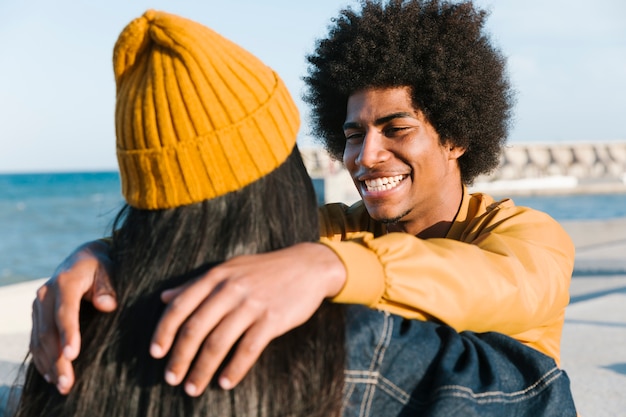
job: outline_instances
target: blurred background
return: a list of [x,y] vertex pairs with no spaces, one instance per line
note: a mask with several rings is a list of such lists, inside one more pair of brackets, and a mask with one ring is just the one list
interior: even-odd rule
[[[308,110],[300,98],[303,91],[302,76],[306,74],[305,56],[314,49],[316,39],[325,36],[329,22],[343,6],[359,7],[356,1],[323,0],[300,2],[281,0],[224,2],[192,0],[181,2],[158,0],[91,2],[86,1],[0,0],[0,49],[3,53],[0,68],[0,285],[48,276],[71,250],[84,241],[106,235],[113,216],[122,205],[115,153],[113,117],[115,92],[111,61],[113,45],[122,27],[149,8],[161,9],[199,21],[245,47],[269,64],[282,76],[300,106],[303,123],[298,141],[317,190],[320,203],[331,201],[354,202],[359,198],[348,176],[337,161],[331,161],[308,134]],[[626,218],[626,124],[622,122],[626,108],[626,3],[621,0],[597,0],[591,3],[578,0],[476,0],[477,5],[490,11],[486,30],[508,58],[510,76],[517,93],[515,119],[501,167],[495,174],[479,178],[472,189],[504,197],[514,197],[518,204],[534,206],[561,220]]]

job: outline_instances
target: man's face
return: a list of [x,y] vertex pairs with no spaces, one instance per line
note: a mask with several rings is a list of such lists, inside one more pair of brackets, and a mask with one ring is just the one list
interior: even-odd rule
[[442,214],[458,208],[460,195],[450,195],[453,188],[458,193],[461,179],[457,159],[464,151],[440,144],[439,135],[419,110],[413,108],[409,87],[368,89],[356,92],[349,97],[344,131],[346,138],[344,161],[371,217],[377,220],[393,224],[390,228],[416,234],[442,220]]

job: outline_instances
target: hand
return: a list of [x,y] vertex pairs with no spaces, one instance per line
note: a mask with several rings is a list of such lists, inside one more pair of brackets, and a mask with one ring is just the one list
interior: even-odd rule
[[[222,388],[230,389],[240,382],[270,341],[307,321],[317,309],[325,298],[335,296],[341,289],[345,281],[345,268],[340,260],[330,248],[316,243],[302,243],[288,248],[269,253],[235,257],[212,269],[198,279],[186,285],[163,293],[162,298],[168,305],[153,335],[151,353],[154,358],[162,358],[170,351],[170,357],[166,367],[165,380],[172,385],[178,385],[187,374],[184,388],[188,395],[196,396],[202,393],[233,346],[238,342],[235,352],[223,370],[218,381]],[[191,372],[187,373],[195,357],[195,362]]]
[[72,362],[79,354],[81,342],[80,338],[79,317],[80,304],[83,299],[91,301],[96,309],[109,313],[116,308],[115,294],[110,285],[108,271],[110,261],[108,257],[108,245],[101,241],[93,241],[81,246],[62,262],[48,281],[38,289],[36,298],[33,304],[32,318],[33,324],[31,333],[30,348],[35,366],[48,382],[56,384],[60,394],[68,394],[74,382]]

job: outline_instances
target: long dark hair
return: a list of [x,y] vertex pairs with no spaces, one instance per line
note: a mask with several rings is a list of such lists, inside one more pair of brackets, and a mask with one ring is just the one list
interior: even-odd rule
[[224,392],[213,384],[201,397],[188,397],[180,387],[171,387],[163,381],[165,360],[155,360],[148,355],[149,340],[164,307],[158,296],[162,290],[190,279],[213,265],[236,255],[264,252],[305,241],[317,241],[319,236],[315,193],[296,147],[285,163],[268,175],[238,191],[196,204],[165,210],[139,210],[128,206],[120,212],[115,222],[111,255],[114,263],[113,284],[118,296],[119,308],[112,314],[97,313],[86,303],[81,311],[82,353],[74,363],[76,374],[75,386],[67,397],[62,396],[38,374],[33,365],[29,365],[17,417],[46,416],[237,416],[339,416],[343,381],[344,357],[344,326],[343,309],[326,302],[308,322],[272,342],[250,373],[234,390]]

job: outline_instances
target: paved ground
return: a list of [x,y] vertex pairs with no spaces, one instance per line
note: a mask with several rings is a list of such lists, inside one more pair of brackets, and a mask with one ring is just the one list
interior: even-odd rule
[[[626,219],[605,222],[571,222],[563,224],[577,245],[576,271],[572,280],[571,293],[571,303],[567,311],[562,343],[562,366],[567,372],[572,382],[572,388],[579,412],[584,417],[607,417],[626,416]],[[35,290],[42,280],[0,288],[0,386],[12,383],[16,376],[17,364],[23,360],[28,345],[30,322],[30,308]],[[0,405],[3,393],[0,387]]]
[[626,416],[626,275],[609,276],[574,277],[572,284],[572,302],[567,311],[562,343],[562,366],[567,372],[572,382],[572,389],[579,413],[584,417],[619,416]]

